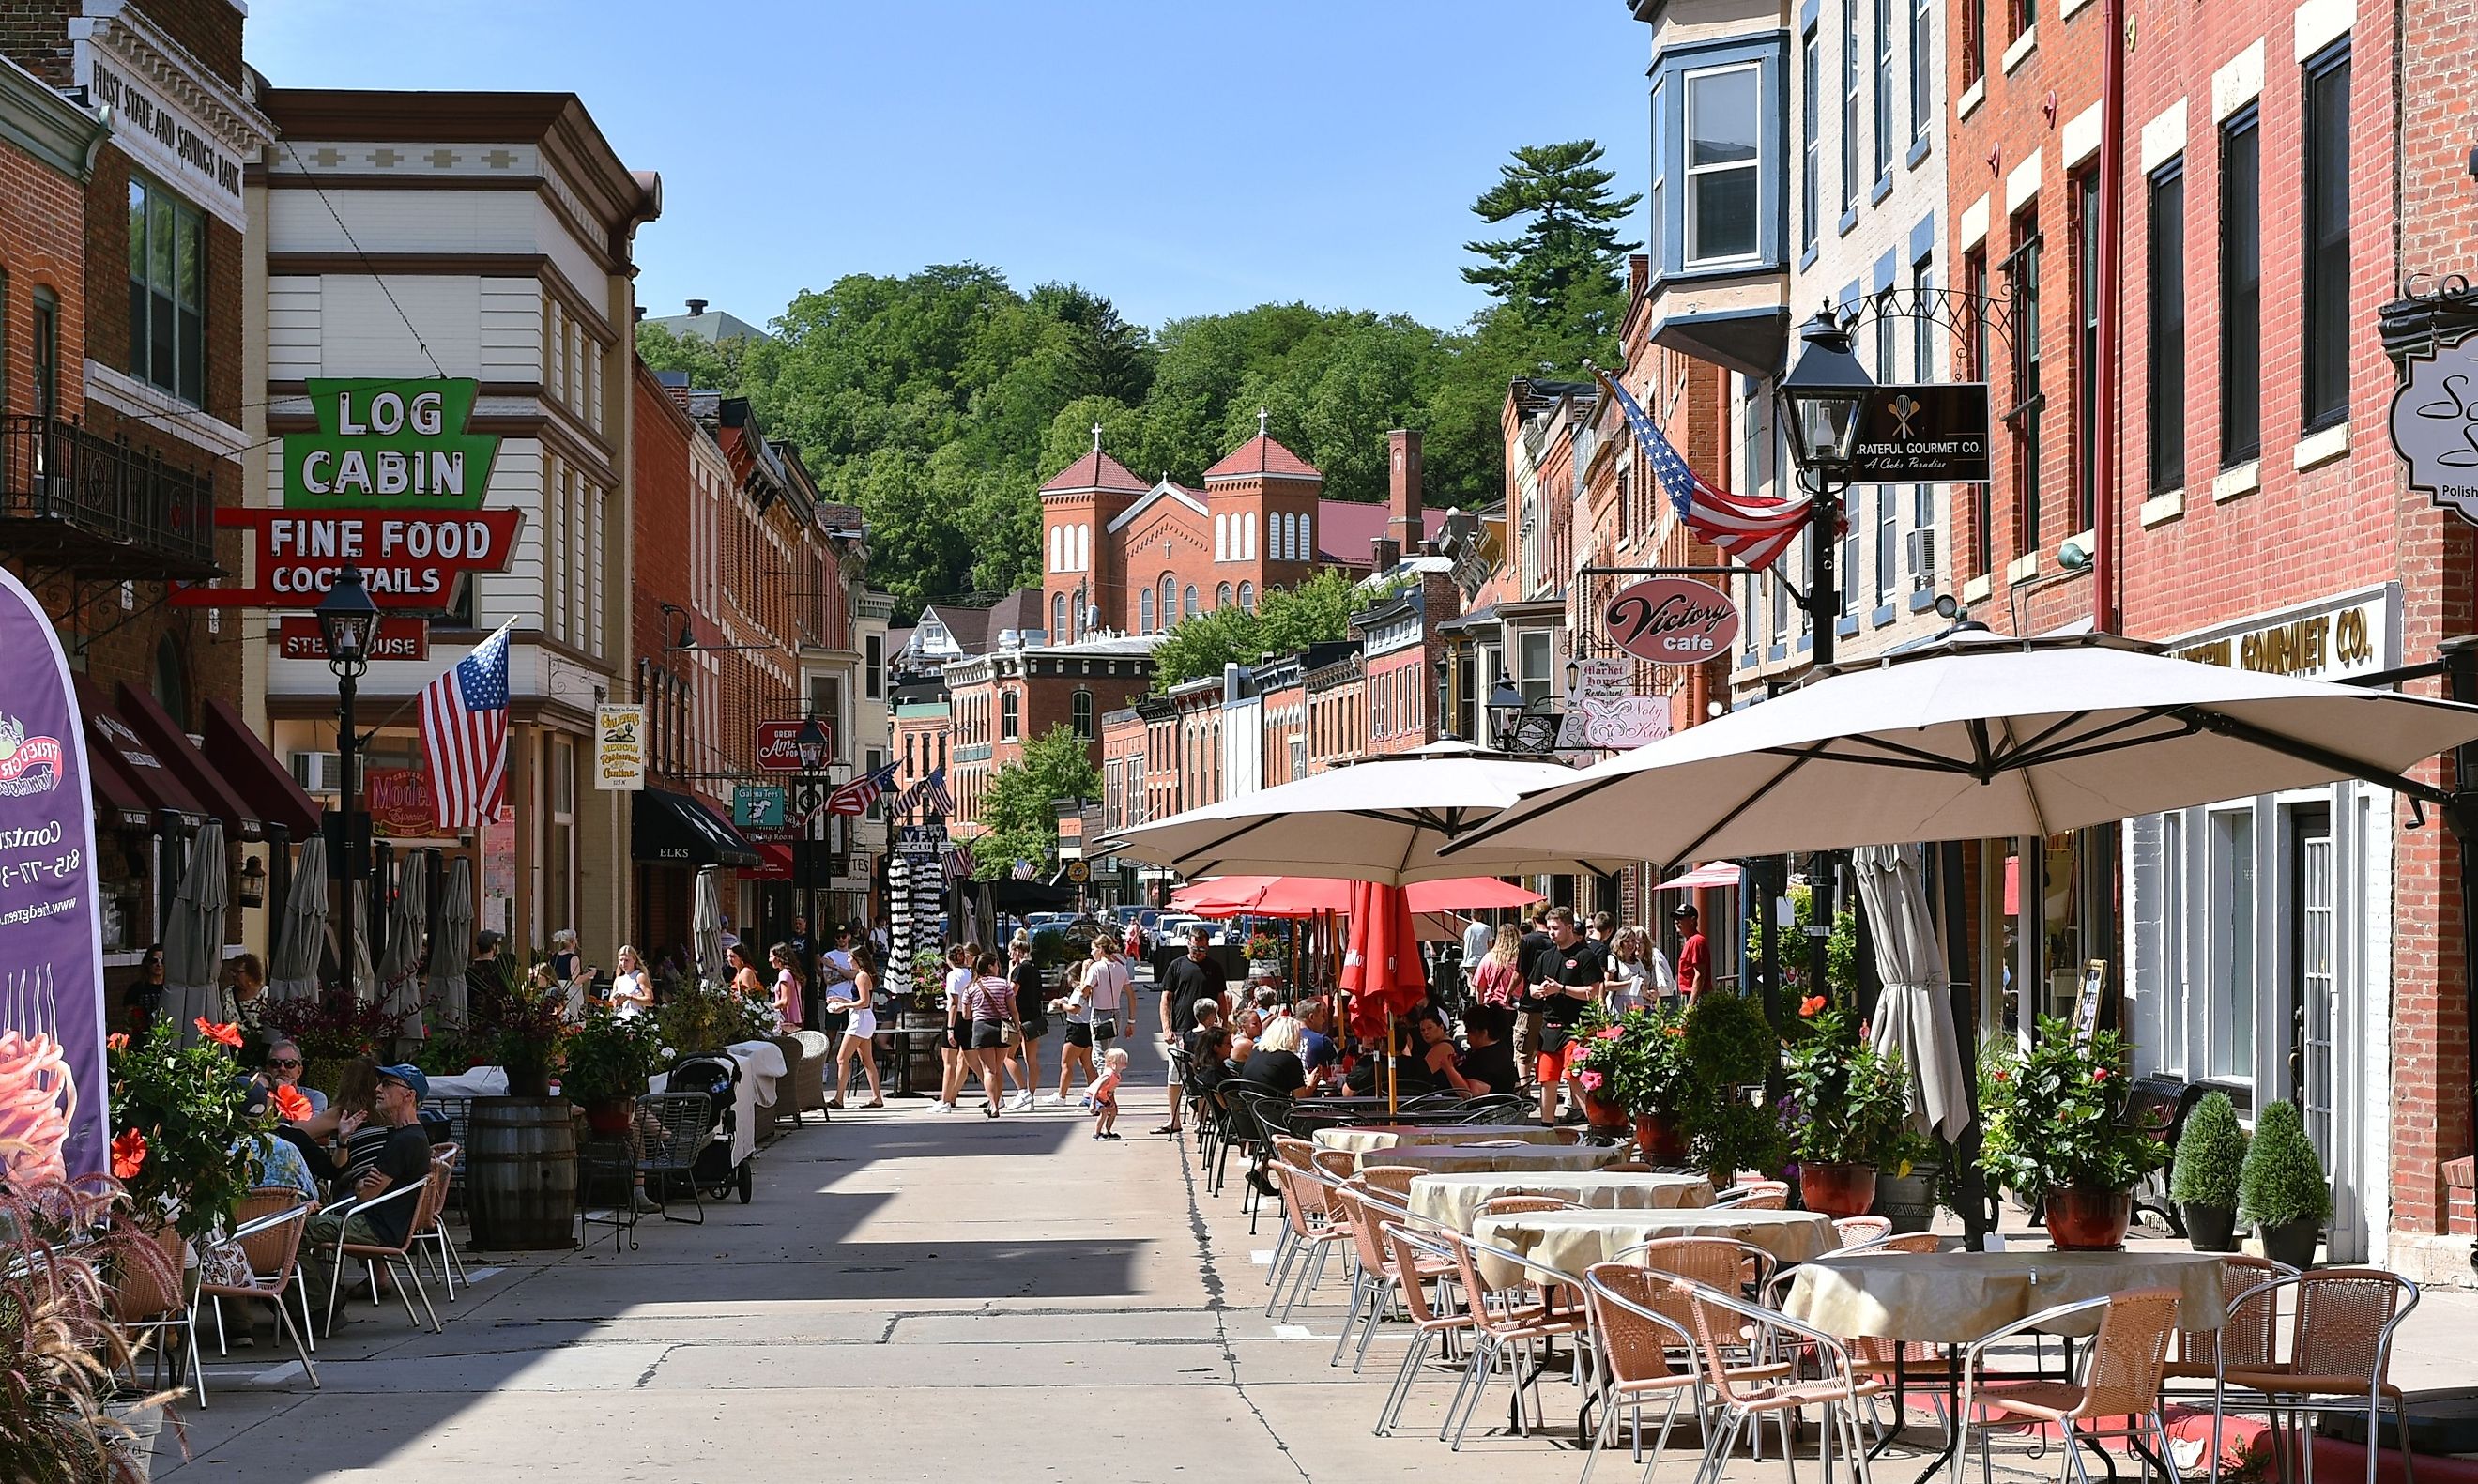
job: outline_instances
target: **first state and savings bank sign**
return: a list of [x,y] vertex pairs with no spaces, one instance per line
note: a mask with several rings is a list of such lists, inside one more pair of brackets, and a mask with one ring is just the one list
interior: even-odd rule
[[2427,491],[2437,505],[2478,526],[2478,335],[2471,335],[2410,359],[2408,379],[2395,394],[2389,426],[2396,452],[2408,465],[2411,487]]

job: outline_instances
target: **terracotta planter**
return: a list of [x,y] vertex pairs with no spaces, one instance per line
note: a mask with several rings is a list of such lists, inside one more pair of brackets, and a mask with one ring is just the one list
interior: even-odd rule
[[2199,1252],[2232,1252],[2238,1250],[2235,1236],[2235,1209],[2181,1202],[2180,1215],[2192,1249]]
[[1668,1166],[1683,1165],[1689,1160],[1690,1146],[1680,1118],[1674,1114],[1653,1114],[1635,1117],[1634,1123],[1637,1150],[1646,1163]]
[[1828,1164],[1802,1162],[1799,1169],[1802,1201],[1808,1210],[1836,1219],[1866,1215],[1874,1204],[1878,1180],[1878,1167],[1866,1164]]
[[1595,1128],[1624,1130],[1630,1125],[1628,1112],[1622,1104],[1587,1093],[1582,1094],[1582,1104],[1589,1124]]
[[624,1136],[631,1127],[635,1110],[633,1101],[626,1098],[597,1099],[585,1106],[588,1126],[594,1134],[613,1137]]
[[2059,1250],[2112,1250],[2121,1247],[2132,1217],[2132,1193],[2078,1186],[2048,1190],[2045,1200],[2045,1222],[2052,1245]]
[[2256,1232],[2264,1257],[2302,1270],[2312,1267],[2321,1232],[2320,1222],[2314,1220],[2304,1220],[2274,1226],[2258,1226]]

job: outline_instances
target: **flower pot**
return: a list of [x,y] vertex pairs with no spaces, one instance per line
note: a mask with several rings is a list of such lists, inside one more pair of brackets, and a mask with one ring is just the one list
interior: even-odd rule
[[2257,1225],[2256,1232],[2264,1257],[2299,1270],[2312,1267],[2320,1237],[2321,1226],[2318,1220],[2308,1219],[2272,1226]]
[[1592,1093],[1583,1093],[1582,1102],[1587,1120],[1592,1127],[1606,1130],[1624,1130],[1630,1125],[1629,1116],[1623,1104],[1604,1098]]
[[2233,1208],[2181,1202],[2179,1209],[2181,1218],[2192,1249],[2199,1252],[2232,1252],[2238,1250],[2235,1236],[2236,1214]]
[[1891,1220],[1895,1234],[1913,1233],[1932,1229],[1937,1209],[1936,1183],[1939,1171],[1934,1167],[1919,1165],[1907,1175],[1880,1171],[1876,1184],[1876,1197],[1871,1212]]
[[620,1097],[597,1099],[584,1105],[588,1125],[594,1134],[612,1137],[627,1135],[633,1121],[635,1106],[632,1100]]
[[1690,1144],[1680,1119],[1676,1114],[1656,1113],[1637,1117],[1634,1120],[1636,1143],[1639,1154],[1646,1163],[1667,1166],[1684,1165],[1690,1157]]
[[508,1096],[518,1098],[544,1098],[548,1096],[551,1077],[549,1064],[543,1062],[511,1063],[504,1068],[508,1085]]
[[2084,1186],[2049,1189],[2045,1198],[2045,1220],[2051,1244],[2057,1250],[2111,1250],[2120,1248],[2131,1221],[2132,1193]]
[[1878,1179],[1877,1166],[1857,1163],[1837,1164],[1801,1162],[1799,1178],[1802,1200],[1808,1210],[1836,1219],[1865,1215],[1874,1203]]

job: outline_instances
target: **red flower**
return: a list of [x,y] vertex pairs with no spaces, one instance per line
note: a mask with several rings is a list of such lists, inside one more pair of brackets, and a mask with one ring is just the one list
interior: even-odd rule
[[238,1049],[241,1046],[243,1039],[237,1023],[215,1023],[201,1017],[193,1022],[202,1036],[231,1048]]
[[1864,1041],[1870,1039],[1870,1022],[1862,1019],[1857,1032],[1860,1040]]
[[123,1133],[113,1142],[110,1150],[112,1158],[111,1168],[114,1178],[126,1181],[136,1176],[143,1167],[148,1151],[146,1141],[139,1130],[133,1128]]
[[1820,995],[1814,995],[1804,998],[1801,1003],[1799,1012],[1802,1018],[1810,1018],[1822,1012],[1828,1005],[1827,997]]
[[130,1037],[125,1033],[113,1033],[106,1038],[107,1048],[112,1051],[125,1051],[130,1045]]
[[2106,1068],[2094,1069],[2093,1078],[2094,1083],[2103,1083],[2110,1079],[2111,1073]]
[[277,1085],[270,1094],[270,1102],[282,1119],[291,1122],[303,1121],[313,1117],[314,1109],[310,1099],[295,1087],[289,1085]]
[[2008,1071],[1998,1070],[1992,1073],[1992,1079],[2000,1084],[2010,1083],[2011,1077]]
[[1625,1033],[1623,1027],[1616,1025],[1609,1025],[1595,1033],[1594,1039],[1605,1042],[1622,1039]]

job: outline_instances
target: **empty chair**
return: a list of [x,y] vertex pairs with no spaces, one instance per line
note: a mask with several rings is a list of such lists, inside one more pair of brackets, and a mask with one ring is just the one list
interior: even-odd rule
[[1633,1262],[1650,1269],[1732,1293],[1763,1293],[1773,1282],[1778,1260],[1770,1251],[1730,1238],[1718,1237],[1656,1238],[1620,1250],[1612,1259],[1621,1263]]
[[[198,1297],[215,1302],[219,1344],[222,1332],[222,1300],[268,1304],[275,1312],[279,1336],[291,1341],[314,1388],[320,1386],[307,1331],[312,1327],[306,1286],[298,1280],[299,1248],[308,1218],[317,1207],[291,1187],[265,1187],[253,1189],[237,1206],[232,1239],[239,1244],[250,1267],[247,1281],[212,1282],[201,1280]],[[295,1327],[291,1306],[297,1299],[302,1312],[300,1326]]]
[[[1824,1421],[1824,1475],[1830,1480],[1836,1449],[1845,1448],[1859,1484],[1867,1484],[1871,1476],[1858,1420],[1859,1403],[1882,1390],[1876,1383],[1856,1373],[1843,1342],[1717,1288],[1683,1278],[1671,1278],[1670,1289],[1683,1299],[1699,1364],[1718,1408],[1705,1427],[1706,1454],[1698,1481],[1717,1481],[1740,1434],[1757,1430],[1764,1416],[1774,1417],[1781,1433],[1784,1460],[1792,1456],[1792,1421],[1804,1408],[1821,1407]],[[1736,1361],[1741,1352],[1759,1357],[1776,1353],[1804,1353],[1817,1374],[1801,1379],[1787,1366]]]
[[1391,1263],[1390,1274],[1396,1295],[1403,1300],[1414,1328],[1412,1341],[1382,1408],[1375,1430],[1378,1436],[1390,1436],[1431,1346],[1439,1336],[1470,1331],[1475,1321],[1468,1308],[1438,1308],[1430,1303],[1426,1277],[1453,1268],[1453,1252],[1433,1238],[1413,1232],[1400,1221],[1383,1221],[1379,1231]]
[[1277,1247],[1268,1281],[1273,1291],[1265,1310],[1268,1316],[1287,1321],[1292,1307],[1314,1291],[1332,1248],[1351,1240],[1351,1233],[1332,1220],[1328,1191],[1311,1176],[1282,1160],[1269,1167],[1281,1196],[1284,1241]]
[[1480,1203],[1478,1213],[1482,1216],[1507,1216],[1555,1211],[1581,1209],[1574,1203],[1557,1197],[1525,1194],[1507,1194],[1487,1198]]
[[1833,1220],[1833,1224],[1836,1233],[1837,1245],[1844,1249],[1871,1244],[1892,1234],[1892,1225],[1890,1219],[1880,1216],[1869,1215]]
[[[1584,1309],[1557,1303],[1554,1288],[1537,1288],[1521,1276],[1523,1258],[1453,1232],[1435,1232],[1433,1241],[1453,1255],[1455,1279],[1465,1294],[1473,1324],[1473,1345],[1469,1367],[1440,1431],[1441,1439],[1451,1429],[1453,1449],[1458,1450],[1464,1432],[1477,1412],[1500,1360],[1508,1361],[1517,1388],[1511,1412],[1518,1435],[1524,1430],[1523,1392],[1536,1389],[1538,1369],[1527,1376],[1520,1359],[1536,1345],[1563,1335],[1580,1335],[1589,1322]],[[1477,1258],[1481,1252],[1517,1265],[1518,1279],[1504,1288],[1491,1288],[1481,1276]]]
[[[1621,1263],[1605,1263],[1592,1266],[1584,1274],[1586,1305],[1606,1365],[1607,1385],[1603,1415],[1588,1450],[1580,1484],[1588,1484],[1600,1454],[1615,1430],[1621,1407],[1632,1412],[1635,1455],[1641,1457],[1642,1408],[1647,1399],[1666,1396],[1667,1403],[1646,1474],[1647,1480],[1667,1442],[1682,1396],[1700,1384],[1691,1333],[1663,1309],[1672,1283],[1669,1275]],[[1672,1365],[1671,1351],[1683,1352],[1683,1365]]]
[[[2237,1308],[2263,1296],[2294,1292],[2295,1309],[2289,1355],[2285,1363],[2243,1366],[2232,1341],[2218,1372],[2213,1429],[2213,1484],[2217,1484],[2220,1422],[2234,1390],[2256,1393],[2260,1400],[2243,1404],[2250,1410],[2364,1413],[2367,1431],[2367,1481],[2374,1484],[2380,1453],[2374,1446],[2383,1411],[2390,1409],[2395,1418],[2406,1480],[2415,1484],[2402,1390],[2388,1379],[2392,1341],[2399,1325],[2419,1301],[2418,1286],[2400,1275],[2374,1268],[2320,1269],[2271,1279],[2238,1296]],[[2304,1484],[2312,1484],[2313,1448],[2304,1446]]]
[[[2050,1308],[2007,1325],[1963,1347],[1957,1457],[1966,1450],[1971,1431],[1978,1430],[1983,1469],[1992,1480],[1989,1421],[1975,1415],[1981,1405],[1999,1407],[2008,1418],[2056,1425],[2063,1434],[2067,1467],[2075,1479],[2090,1484],[2079,1441],[2109,1436],[2128,1436],[2168,1462],[2171,1484],[2176,1476],[2160,1400],[2162,1373],[2177,1317],[2181,1295],[2171,1288],[2133,1291]],[[1999,1395],[1980,1396],[1988,1351],[1998,1343],[2025,1334],[2053,1329],[2061,1321],[2103,1310],[2099,1332],[2084,1350],[2081,1378],[2076,1381],[2010,1381]]]
[[1393,1166],[1378,1165],[1362,1168],[1356,1177],[1370,1188],[1390,1195],[1397,1205],[1407,1202],[1411,1181],[1428,1173],[1425,1170],[1412,1166]]
[[1751,1210],[1786,1210],[1788,1188],[1784,1181],[1758,1179],[1734,1185],[1717,1195],[1713,1204]]
[[[437,1265],[450,1301],[455,1298],[457,1281],[465,1276],[464,1267],[445,1224],[443,1198],[440,1210],[433,1214],[428,1229],[414,1233],[417,1245],[426,1245],[436,1252]],[[454,1143],[433,1145],[433,1163],[442,1168],[449,1193],[455,1189],[462,1146]]]

